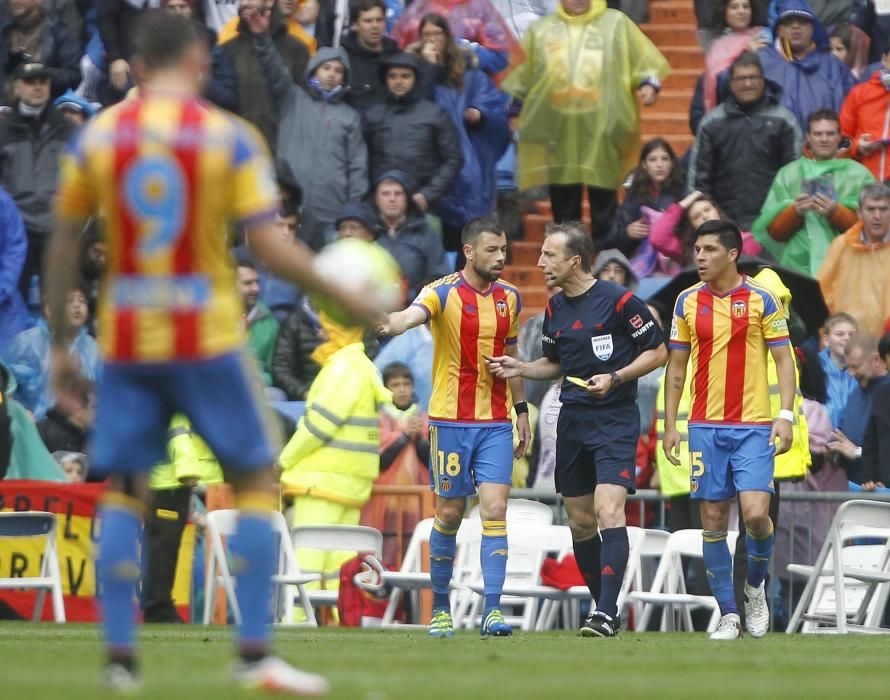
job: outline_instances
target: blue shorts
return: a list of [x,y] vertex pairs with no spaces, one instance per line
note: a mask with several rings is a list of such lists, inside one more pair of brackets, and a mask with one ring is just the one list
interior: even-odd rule
[[168,461],[167,447],[169,424],[174,413],[184,413],[224,467],[249,472],[272,465],[280,452],[280,435],[273,417],[264,404],[260,382],[253,361],[246,355],[237,352],[205,360],[163,363],[109,363],[105,365],[102,379],[97,390],[97,410],[90,448],[91,467],[100,474],[135,474],[147,472],[157,463]]
[[770,442],[771,426],[756,426],[740,428],[700,426],[689,426],[689,447],[691,464],[690,493],[692,499],[715,501],[722,501],[734,498],[738,492],[759,491],[774,493],[773,480],[775,447]]
[[513,433],[511,424],[460,424],[430,421],[430,464],[431,486],[437,495],[447,498],[458,498],[476,494],[476,486],[480,483],[512,484],[513,458]]
[[585,406],[562,405],[557,424],[555,483],[557,492],[566,497],[578,497],[593,494],[597,484],[612,484],[624,486],[630,494],[635,493],[636,463],[636,450],[640,432],[639,411],[633,401],[596,410]]

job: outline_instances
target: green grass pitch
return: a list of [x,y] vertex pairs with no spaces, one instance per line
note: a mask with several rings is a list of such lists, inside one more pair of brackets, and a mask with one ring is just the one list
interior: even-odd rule
[[[759,640],[748,638],[728,643],[710,643],[703,634],[623,633],[618,639],[581,639],[568,632],[517,634],[512,638],[480,640],[476,632],[464,632],[448,640],[429,640],[423,632],[328,629],[278,629],[276,647],[281,656],[308,670],[325,674],[332,683],[331,698],[355,700],[474,699],[511,700],[669,698],[759,699],[764,698],[853,700],[890,697],[890,682],[886,671],[890,650],[890,638],[875,636],[812,636],[773,634]],[[5,623],[0,624],[0,697],[11,700],[79,700],[105,697],[98,682],[102,658],[95,626]],[[232,688],[227,671],[233,636],[230,629],[150,625],[139,630],[146,689],[140,697],[161,700],[189,700],[258,697]]]

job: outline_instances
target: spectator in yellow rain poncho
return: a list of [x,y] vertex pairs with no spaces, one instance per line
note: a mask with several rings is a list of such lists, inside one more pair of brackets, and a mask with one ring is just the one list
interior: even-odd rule
[[600,250],[615,210],[615,191],[633,164],[641,130],[637,94],[646,106],[654,103],[663,78],[669,74],[669,65],[654,45],[624,13],[607,9],[605,0],[562,0],[555,13],[534,23],[522,39],[523,58],[502,83],[502,88],[523,103],[519,123],[519,189],[548,185],[555,221],[580,220],[583,185],[587,185],[591,209],[594,240]]

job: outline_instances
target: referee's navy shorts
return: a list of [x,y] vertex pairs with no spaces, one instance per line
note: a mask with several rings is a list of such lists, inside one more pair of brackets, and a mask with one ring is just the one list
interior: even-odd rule
[[630,494],[635,493],[636,451],[640,433],[640,419],[636,403],[631,401],[598,409],[579,406],[565,405],[561,408],[557,424],[555,480],[557,490],[563,497],[576,497],[592,494],[597,484],[613,484],[624,486]]

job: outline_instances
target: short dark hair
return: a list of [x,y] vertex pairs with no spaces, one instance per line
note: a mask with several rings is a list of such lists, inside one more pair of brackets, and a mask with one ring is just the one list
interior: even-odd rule
[[247,268],[256,271],[256,264],[250,259],[249,254],[235,254],[235,264],[236,268]]
[[141,14],[138,20],[132,43],[132,54],[139,57],[149,69],[163,68],[175,63],[184,54],[186,50],[196,42],[204,39],[199,34],[197,23],[160,9],[150,9]]
[[383,0],[352,0],[349,4],[349,20],[350,26],[359,20],[361,14],[375,8],[381,9],[385,18],[386,12],[386,6]]
[[739,68],[749,66],[756,66],[763,77],[764,73],[762,64],[756,52],[750,51],[743,51],[733,62],[730,68],[730,77],[734,76],[736,69]]
[[565,236],[565,248],[570,257],[579,256],[581,260],[581,269],[585,272],[590,272],[591,264],[595,251],[592,238],[585,228],[583,223],[579,221],[568,221],[568,222],[548,224],[545,230],[545,236],[560,234]]
[[810,114],[807,119],[806,131],[809,132],[813,123],[823,120],[836,122],[839,128],[839,116],[834,110],[828,109],[819,109]]
[[717,235],[721,245],[728,250],[736,249],[740,256],[742,248],[742,235],[738,226],[734,223],[730,221],[720,219],[716,219],[704,223],[696,229],[695,234],[696,240],[701,237],[707,235]]
[[278,212],[279,216],[284,217],[290,217],[295,216],[299,218],[300,211],[299,206],[293,199],[280,200],[280,206]]
[[405,378],[414,383],[414,376],[409,366],[402,362],[392,362],[383,369],[382,378],[385,387],[392,379],[401,378]]
[[473,219],[466,224],[462,231],[461,239],[462,245],[473,245],[481,233],[489,232],[499,236],[506,234],[500,222],[492,216]]

